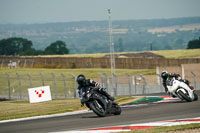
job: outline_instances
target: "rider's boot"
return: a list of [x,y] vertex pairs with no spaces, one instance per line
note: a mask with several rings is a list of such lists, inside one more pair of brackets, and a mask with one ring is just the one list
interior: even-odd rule
[[114,97],[113,97],[105,91],[105,88],[101,88],[100,87],[99,92],[106,96],[109,100],[114,101]]
[[172,94],[172,97],[175,98],[176,98],[176,96]]
[[113,97],[110,95],[105,91],[104,90],[104,94],[109,100],[114,101],[114,97]]

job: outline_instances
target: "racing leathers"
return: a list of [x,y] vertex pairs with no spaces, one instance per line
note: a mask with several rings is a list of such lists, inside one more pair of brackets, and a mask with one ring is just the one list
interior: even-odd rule
[[84,84],[79,85],[77,89],[78,89],[79,95],[80,97],[81,93],[80,95],[80,89],[83,87],[89,87],[91,89],[96,89],[97,91],[98,92],[103,95],[104,95],[109,99],[113,101],[114,101],[114,98],[105,91],[105,88],[102,88],[100,84],[99,83],[94,81],[90,79],[86,79],[84,83]]
[[173,73],[169,73],[167,77],[163,77],[163,85],[165,89],[165,92],[168,92],[167,83],[167,81],[169,81],[173,78],[175,78],[177,80],[181,80],[181,76],[178,74]]

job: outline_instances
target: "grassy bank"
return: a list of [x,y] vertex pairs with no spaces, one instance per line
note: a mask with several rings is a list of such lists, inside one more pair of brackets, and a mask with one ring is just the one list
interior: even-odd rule
[[192,49],[188,50],[167,50],[157,51],[153,51],[152,53],[164,56],[166,58],[189,58],[200,57],[200,49]]
[[[135,53],[148,52],[152,52],[152,53],[164,56],[166,58],[187,58],[200,57],[200,49],[183,49],[181,50],[165,50],[153,51],[149,51],[133,52],[128,52],[114,53],[116,54],[120,54],[124,53],[122,54],[129,53]],[[106,55],[110,53],[98,53],[96,54],[77,54],[61,55],[45,55],[40,57],[96,57],[96,58],[105,56]]]

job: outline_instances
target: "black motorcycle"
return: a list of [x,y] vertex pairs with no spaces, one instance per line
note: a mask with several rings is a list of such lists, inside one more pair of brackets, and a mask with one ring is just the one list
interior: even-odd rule
[[114,101],[108,100],[107,97],[99,93],[98,93],[96,89],[94,89],[87,87],[83,87],[82,89],[81,87],[79,94],[80,92],[81,97],[80,99],[82,104],[84,105],[84,104],[97,115],[100,117],[105,117],[105,116],[110,114],[119,115],[121,114],[121,107]]

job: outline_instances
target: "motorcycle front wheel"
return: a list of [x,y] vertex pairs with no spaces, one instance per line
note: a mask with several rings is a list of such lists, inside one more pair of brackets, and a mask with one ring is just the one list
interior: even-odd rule
[[192,99],[181,91],[176,92],[179,94],[177,95],[179,95],[188,102],[192,102]]
[[91,104],[89,104],[91,111],[92,109],[94,113],[100,117],[105,117],[106,116],[106,112],[103,106],[103,104],[96,100],[93,101],[89,103]]

